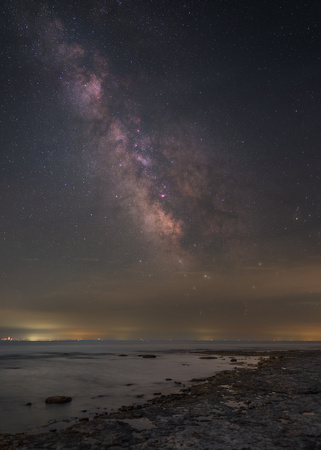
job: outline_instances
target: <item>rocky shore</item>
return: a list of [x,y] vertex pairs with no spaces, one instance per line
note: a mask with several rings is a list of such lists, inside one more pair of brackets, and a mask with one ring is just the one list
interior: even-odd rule
[[[221,372],[210,378],[194,380],[193,386],[183,390],[178,394],[166,396],[159,395],[146,404],[119,408],[117,412],[97,416],[93,419],[82,417],[79,422],[63,430],[54,430],[37,435],[19,434],[14,435],[4,434],[0,435],[0,449],[148,449],[261,449],[321,449],[321,351],[287,351],[263,353],[237,352],[243,355],[259,354],[263,357],[256,369],[245,369],[237,365],[237,357],[235,352],[231,353],[235,358],[235,370]],[[202,356],[211,357],[209,352]],[[224,352],[215,352],[216,355]]]

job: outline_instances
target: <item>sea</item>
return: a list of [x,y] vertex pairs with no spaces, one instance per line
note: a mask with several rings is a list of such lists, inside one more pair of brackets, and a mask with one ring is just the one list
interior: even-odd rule
[[[115,410],[122,406],[148,402],[157,395],[164,394],[178,393],[182,388],[190,386],[192,378],[209,377],[222,370],[233,370],[238,366],[254,368],[260,357],[237,355],[237,363],[231,361],[231,355],[217,355],[217,359],[203,359],[200,351],[231,351],[236,353],[242,350],[260,351],[321,349],[321,342],[229,341],[170,340],[162,341],[151,340],[111,341],[106,340],[88,341],[2,341],[0,343],[0,433],[33,433],[66,427],[82,418],[92,418],[97,415]],[[72,397],[72,401],[64,404],[45,404],[45,398],[56,395]],[[140,355],[155,355],[151,358],[145,358]]]

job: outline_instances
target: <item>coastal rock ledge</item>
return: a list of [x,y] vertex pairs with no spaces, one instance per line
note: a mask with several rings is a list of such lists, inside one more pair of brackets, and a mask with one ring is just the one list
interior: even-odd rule
[[52,396],[45,399],[45,403],[50,404],[62,404],[67,403],[72,401],[72,399],[71,397],[63,396]]
[[[256,369],[236,368],[232,370],[216,373],[211,377],[199,381],[175,394],[156,396],[149,403],[122,407],[116,411],[98,414],[86,410],[86,417],[64,429],[55,429],[37,434],[0,434],[0,450],[32,450],[36,449],[69,450],[171,450],[179,448],[183,450],[281,450],[321,450],[321,350],[291,350],[265,353],[251,352],[238,352],[240,356],[263,356]],[[226,356],[232,356],[231,352],[220,352]]]

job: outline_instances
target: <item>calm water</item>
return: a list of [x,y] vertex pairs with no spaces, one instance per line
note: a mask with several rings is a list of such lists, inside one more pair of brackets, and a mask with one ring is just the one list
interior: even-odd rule
[[[65,426],[73,418],[88,417],[126,405],[145,402],[157,393],[166,394],[179,391],[183,386],[174,382],[179,382],[189,386],[191,377],[210,376],[219,371],[233,368],[236,364],[231,364],[230,357],[222,357],[212,360],[199,359],[200,355],[192,352],[199,350],[243,350],[321,349],[321,342],[289,342],[183,341],[78,341],[28,342],[14,342],[0,341],[0,433],[8,432],[13,433],[25,431],[33,432],[49,423],[56,422],[48,428]],[[45,405],[45,398],[54,395],[64,395],[73,397],[72,402],[64,405]],[[144,359],[137,355],[142,353],[153,353],[158,357],[151,359]],[[255,363],[252,357],[237,358],[245,365]],[[30,402],[32,406],[25,406]]]

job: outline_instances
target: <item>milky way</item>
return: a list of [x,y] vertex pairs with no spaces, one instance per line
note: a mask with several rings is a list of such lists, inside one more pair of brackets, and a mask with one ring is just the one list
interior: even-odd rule
[[[100,201],[95,205],[96,212],[105,207],[114,209],[121,232],[134,227],[133,238],[143,246],[151,246],[148,252],[151,259],[160,258],[163,263],[181,265],[187,269],[201,258],[210,256],[211,260],[220,259],[224,254],[229,257],[238,247],[238,241],[245,238],[244,227],[250,227],[243,220],[245,204],[244,200],[245,190],[235,178],[232,162],[225,161],[224,148],[215,148],[215,142],[206,143],[206,136],[196,138],[191,125],[172,124],[157,130],[157,122],[151,130],[145,124],[135,99],[136,80],[128,80],[114,72],[107,57],[101,55],[99,51],[78,43],[68,43],[68,31],[56,16],[44,9],[40,11],[35,20],[37,28],[37,40],[31,44],[34,54],[44,66],[44,70],[55,76],[57,81],[57,94],[64,107],[77,123],[77,139],[80,146],[83,139],[86,144],[83,157],[84,163],[82,176],[86,176],[85,170],[95,178],[89,183],[92,190],[101,189]],[[147,252],[140,250],[145,258]]]

